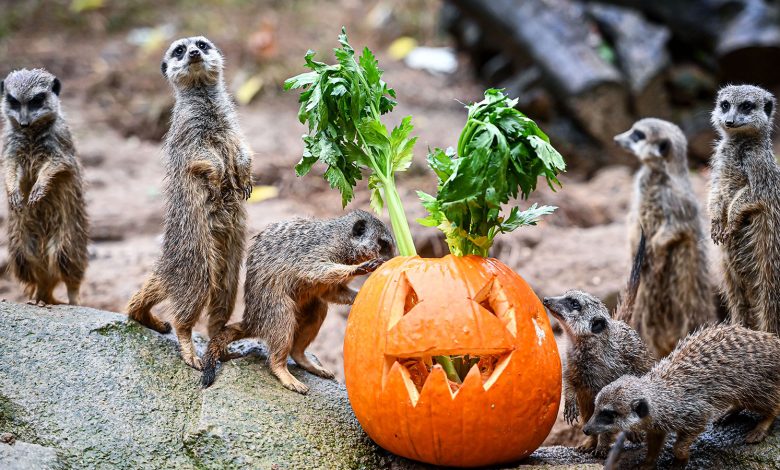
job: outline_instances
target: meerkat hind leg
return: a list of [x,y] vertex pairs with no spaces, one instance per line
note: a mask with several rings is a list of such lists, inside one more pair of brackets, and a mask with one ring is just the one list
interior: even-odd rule
[[170,323],[161,321],[151,312],[151,308],[165,299],[165,290],[160,280],[156,274],[152,274],[147,280],[139,291],[131,298],[126,309],[130,318],[140,323],[146,327],[165,335],[171,331],[171,327]]
[[299,320],[299,324],[293,342],[291,356],[296,363],[305,370],[315,375],[328,379],[336,377],[331,371],[311,361],[305,354],[306,349],[316,337],[327,314],[327,303],[317,299],[311,302],[307,307]]

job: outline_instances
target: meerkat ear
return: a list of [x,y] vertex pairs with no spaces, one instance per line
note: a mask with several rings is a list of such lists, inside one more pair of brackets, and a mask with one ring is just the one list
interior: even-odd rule
[[52,91],[55,95],[59,96],[61,89],[61,83],[59,79],[55,77],[53,80],[52,87]]
[[770,98],[765,104],[764,107],[764,111],[767,116],[768,117],[772,115],[772,113],[774,106],[774,100]]
[[2,81],[0,81],[0,94],[4,92],[4,80]]
[[355,237],[359,237],[363,235],[365,233],[366,229],[366,221],[361,219],[355,222],[352,229],[352,236]]
[[168,76],[166,75],[167,69],[167,63],[164,61],[162,61],[161,64],[161,71],[163,75],[164,76]]
[[646,399],[638,399],[633,401],[631,405],[634,412],[641,418],[646,417],[649,413],[649,405]]
[[663,139],[658,142],[657,147],[654,151],[658,157],[664,157],[668,156],[670,148],[670,141],[667,139]]
[[607,328],[608,324],[606,318],[602,317],[597,317],[592,321],[591,326],[591,333],[598,334],[602,332]]

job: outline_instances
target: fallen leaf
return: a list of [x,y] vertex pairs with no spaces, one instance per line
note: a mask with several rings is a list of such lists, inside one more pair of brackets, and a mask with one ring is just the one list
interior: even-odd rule
[[415,39],[407,36],[399,37],[391,43],[388,49],[388,55],[395,60],[402,60],[413,50],[417,47],[418,43]]
[[277,197],[279,192],[277,188],[273,186],[263,185],[253,186],[252,192],[248,200],[249,203],[255,203],[270,199]]

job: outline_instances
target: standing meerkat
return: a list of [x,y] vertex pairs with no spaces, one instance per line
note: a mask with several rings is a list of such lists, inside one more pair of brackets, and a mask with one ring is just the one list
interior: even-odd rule
[[687,159],[687,140],[679,127],[669,122],[653,118],[638,120],[627,132],[615,136],[616,143],[636,156],[643,163],[635,178],[635,188],[629,220],[629,241],[632,249],[636,244],[642,229],[648,240],[647,259],[632,318],[628,321],[640,334],[656,357],[664,357],[672,351],[679,340],[703,324],[716,321],[712,284],[709,275],[707,249],[699,205],[690,183]]
[[731,321],[748,327],[780,334],[780,208],[780,171],[772,149],[771,134],[776,99],[763,88],[747,85],[725,87],[719,91],[715,108],[712,114],[712,123],[721,136],[712,159],[712,178],[709,204],[712,221],[712,239],[721,246],[726,297]]
[[700,329],[682,340],[673,352],[642,377],[624,376],[603,388],[596,398],[596,411],[584,428],[585,433],[613,433],[621,431],[646,432],[648,449],[645,464],[654,468],[654,464],[663,446],[667,433],[673,432],[677,435],[673,450],[676,463],[684,465],[689,458],[690,446],[703,431],[709,422],[734,408],[744,408],[762,415],[763,419],[745,437],[747,443],[762,442],[780,409],[780,338],[771,333],[757,331],[734,325],[718,325]]
[[9,206],[8,229],[10,267],[16,278],[23,283],[28,296],[40,303],[54,304],[53,290],[60,281],[66,284],[69,304],[78,304],[80,287],[87,265],[88,224],[83,193],[82,171],[70,133],[60,108],[59,96],[61,85],[57,77],[42,69],[23,69],[10,73],[0,85],[5,123],[2,152],[5,169],[5,183]]
[[[584,292],[572,290],[558,297],[545,297],[543,302],[545,306],[560,323],[569,340],[564,373],[564,419],[572,426],[580,417],[584,424],[593,414],[595,399],[599,391],[608,384],[626,374],[642,375],[652,368],[654,360],[638,333],[621,319],[630,317],[640,279],[640,273],[644,257],[645,239],[641,237],[625,296],[615,315],[615,319],[611,318],[606,306],[597,298]],[[593,452],[596,457],[606,457],[614,434],[606,433],[592,436],[578,450],[585,452]]]
[[246,213],[242,203],[251,193],[251,155],[238,125],[234,106],[226,90],[222,76],[223,60],[221,52],[205,37],[189,37],[174,41],[167,50],[161,65],[162,72],[174,89],[176,99],[170,128],[166,136],[164,146],[166,213],[162,253],[153,272],[140,291],[133,296],[127,308],[129,317],[158,332],[167,333],[171,327],[151,314],[151,307],[167,298],[171,301],[172,317],[183,360],[192,367],[200,369],[201,363],[194,350],[191,337],[192,329],[205,306],[208,317],[208,332],[211,337],[224,326],[234,308],[245,239]]
[[287,359],[289,355],[300,367],[320,377],[333,378],[333,373],[308,359],[304,351],[315,338],[326,316],[328,302],[351,305],[357,293],[347,285],[354,277],[372,272],[393,255],[395,248],[393,238],[386,226],[374,216],[364,211],[355,211],[341,217],[327,220],[309,219],[298,219],[272,224],[255,237],[248,254],[245,288],[245,311],[242,321],[225,326],[209,343],[204,359],[203,387],[208,387],[215,381],[217,360],[228,358],[227,349],[231,342],[248,337],[263,339],[267,345],[271,370],[286,388],[304,394],[309,388],[292,376],[287,367]]

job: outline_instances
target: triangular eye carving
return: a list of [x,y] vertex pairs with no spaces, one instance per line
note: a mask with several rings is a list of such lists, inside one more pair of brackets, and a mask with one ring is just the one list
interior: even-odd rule
[[514,308],[510,304],[504,291],[498,280],[494,277],[474,296],[473,301],[477,303],[488,312],[498,317],[513,336],[517,335],[516,317]]
[[403,316],[404,315],[408,314],[411,309],[419,303],[419,299],[417,293],[408,281],[406,285],[407,289],[405,297]]

